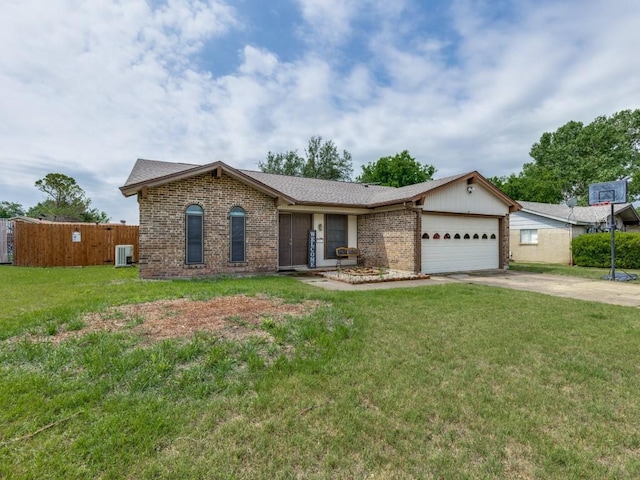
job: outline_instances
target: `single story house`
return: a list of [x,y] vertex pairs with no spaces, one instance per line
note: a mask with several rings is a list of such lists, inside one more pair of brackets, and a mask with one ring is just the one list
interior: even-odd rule
[[[611,212],[611,205],[580,207],[570,207],[566,205],[521,201],[517,201],[523,208],[511,215],[510,224],[510,258],[517,262],[533,262],[563,264],[573,264],[572,249],[572,239],[582,234],[609,231]],[[614,205],[614,212],[616,228],[622,231],[632,230],[640,224],[640,217],[631,203]]]
[[204,165],[198,165],[138,159],[121,192],[126,196],[137,196],[140,218],[139,260],[140,276],[146,278],[189,277],[203,275],[276,271],[297,268],[329,268],[337,266],[336,247],[357,247],[365,265],[415,272],[435,273],[471,270],[504,268],[508,266],[509,214],[519,208],[518,204],[495,187],[476,171],[399,188],[357,183],[288,176],[238,169],[219,161]]

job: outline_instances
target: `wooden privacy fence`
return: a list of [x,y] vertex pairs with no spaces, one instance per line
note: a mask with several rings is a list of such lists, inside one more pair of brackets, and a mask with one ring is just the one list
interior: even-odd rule
[[46,267],[65,266],[115,265],[115,245],[134,245],[134,262],[138,262],[138,245],[139,227],[119,224],[59,223],[51,222],[33,223],[16,220],[14,224],[14,235],[13,263],[17,266]]

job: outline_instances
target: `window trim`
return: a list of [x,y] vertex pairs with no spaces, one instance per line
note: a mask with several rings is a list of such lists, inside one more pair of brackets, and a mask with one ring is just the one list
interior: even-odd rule
[[[228,217],[229,219],[229,262],[234,264],[245,263],[247,258],[246,245],[246,233],[247,213],[245,209],[240,206],[235,206],[230,209]],[[234,219],[238,219],[242,218],[242,259],[234,259],[234,244],[233,229]]]
[[[184,260],[186,265],[200,265],[204,264],[204,210],[202,206],[198,204],[189,204],[185,210],[185,255]],[[200,218],[199,261],[190,261],[191,254],[190,241],[190,228],[189,221],[191,217]]]
[[520,245],[538,245],[538,229],[520,229]]

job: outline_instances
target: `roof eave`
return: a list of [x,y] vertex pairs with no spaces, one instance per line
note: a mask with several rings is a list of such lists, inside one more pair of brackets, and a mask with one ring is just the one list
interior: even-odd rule
[[366,208],[376,208],[386,206],[396,205],[401,204],[412,203],[417,201],[421,199],[424,195],[424,193],[412,196],[403,198],[380,202],[370,203],[366,205]]
[[529,209],[523,207],[521,210],[522,212],[542,217],[561,222],[568,223],[575,225],[590,225],[591,222],[584,221],[575,219],[571,219],[566,217],[560,217],[556,215],[552,215],[533,210]]

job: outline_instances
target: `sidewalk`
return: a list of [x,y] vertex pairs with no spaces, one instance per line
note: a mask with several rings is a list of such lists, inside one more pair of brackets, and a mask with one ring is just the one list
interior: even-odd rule
[[453,274],[447,275],[432,275],[430,279],[413,280],[360,284],[355,285],[337,281],[318,276],[296,277],[301,281],[307,284],[330,290],[349,291],[364,291],[397,288],[408,288],[441,285],[449,283],[467,283],[535,292],[561,297],[625,306],[640,307],[640,285],[623,282],[618,282],[586,279],[577,277],[496,270],[491,271]]

